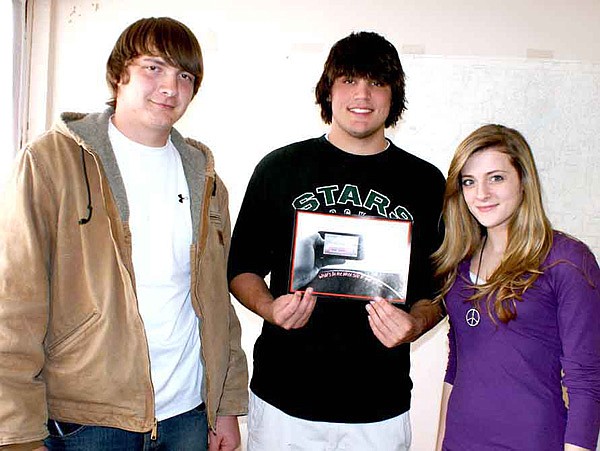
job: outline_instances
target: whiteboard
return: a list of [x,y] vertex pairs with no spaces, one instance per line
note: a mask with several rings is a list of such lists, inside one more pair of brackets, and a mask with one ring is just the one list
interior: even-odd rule
[[600,254],[600,64],[508,58],[440,57],[404,54],[401,58],[407,75],[407,89],[408,107],[403,120],[391,133],[397,145],[437,165],[445,175],[456,146],[473,130],[486,123],[499,123],[519,130],[528,141],[533,151],[541,178],[546,209],[554,227],[576,236],[588,244],[598,258]]

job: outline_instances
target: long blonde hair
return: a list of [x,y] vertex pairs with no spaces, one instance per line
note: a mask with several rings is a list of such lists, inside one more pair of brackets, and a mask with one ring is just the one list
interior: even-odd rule
[[432,256],[436,265],[436,277],[440,278],[443,284],[437,299],[443,299],[456,280],[459,263],[465,259],[470,258],[481,245],[485,230],[470,212],[462,194],[461,181],[461,172],[468,159],[476,152],[493,147],[507,155],[519,176],[523,191],[522,202],[509,221],[507,246],[501,263],[484,284],[475,286],[475,294],[469,299],[477,305],[481,299],[485,299],[488,314],[493,320],[495,315],[503,324],[517,317],[516,303],[542,272],[540,266],[552,246],[553,230],[543,208],[540,181],[531,150],[523,136],[516,130],[500,125],[489,124],[481,127],[473,132],[459,145],[451,162],[448,174],[444,198],[443,215],[445,226],[445,235],[442,245]]

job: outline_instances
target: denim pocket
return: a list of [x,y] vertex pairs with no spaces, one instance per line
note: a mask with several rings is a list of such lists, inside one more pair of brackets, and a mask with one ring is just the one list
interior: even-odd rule
[[63,422],[50,419],[47,425],[50,437],[67,437],[72,436],[84,429],[85,425],[74,423]]

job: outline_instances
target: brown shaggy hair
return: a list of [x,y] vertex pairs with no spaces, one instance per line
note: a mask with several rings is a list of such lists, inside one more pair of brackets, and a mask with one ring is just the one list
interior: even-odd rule
[[115,108],[118,84],[127,82],[129,77],[127,69],[132,60],[141,55],[149,55],[162,57],[171,65],[188,72],[195,77],[193,95],[197,93],[203,77],[203,62],[201,48],[196,38],[189,28],[180,22],[168,17],[146,18],[138,20],[126,28],[122,33],[115,44],[107,62],[106,80],[111,91],[111,97],[107,104]]

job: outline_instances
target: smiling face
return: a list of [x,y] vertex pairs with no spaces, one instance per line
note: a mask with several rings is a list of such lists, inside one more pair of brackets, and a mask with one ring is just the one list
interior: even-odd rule
[[165,145],[172,127],[185,112],[194,95],[194,76],[188,72],[168,64],[161,56],[143,55],[134,59],[127,67],[128,72],[118,84],[116,99],[116,105],[113,121],[114,125],[126,136],[134,141],[148,146],[159,147]]
[[391,90],[389,86],[366,78],[343,76],[335,79],[331,91],[332,121],[330,136],[333,140],[338,139],[343,141],[368,139],[375,136],[383,139],[386,120],[390,111],[391,99]]
[[520,205],[523,197],[523,191],[521,181],[518,172],[512,164],[508,155],[496,147],[480,150],[470,156],[462,169],[460,180],[464,199],[470,211],[480,224],[488,229],[488,233],[494,231],[506,232],[508,224],[513,215]]

